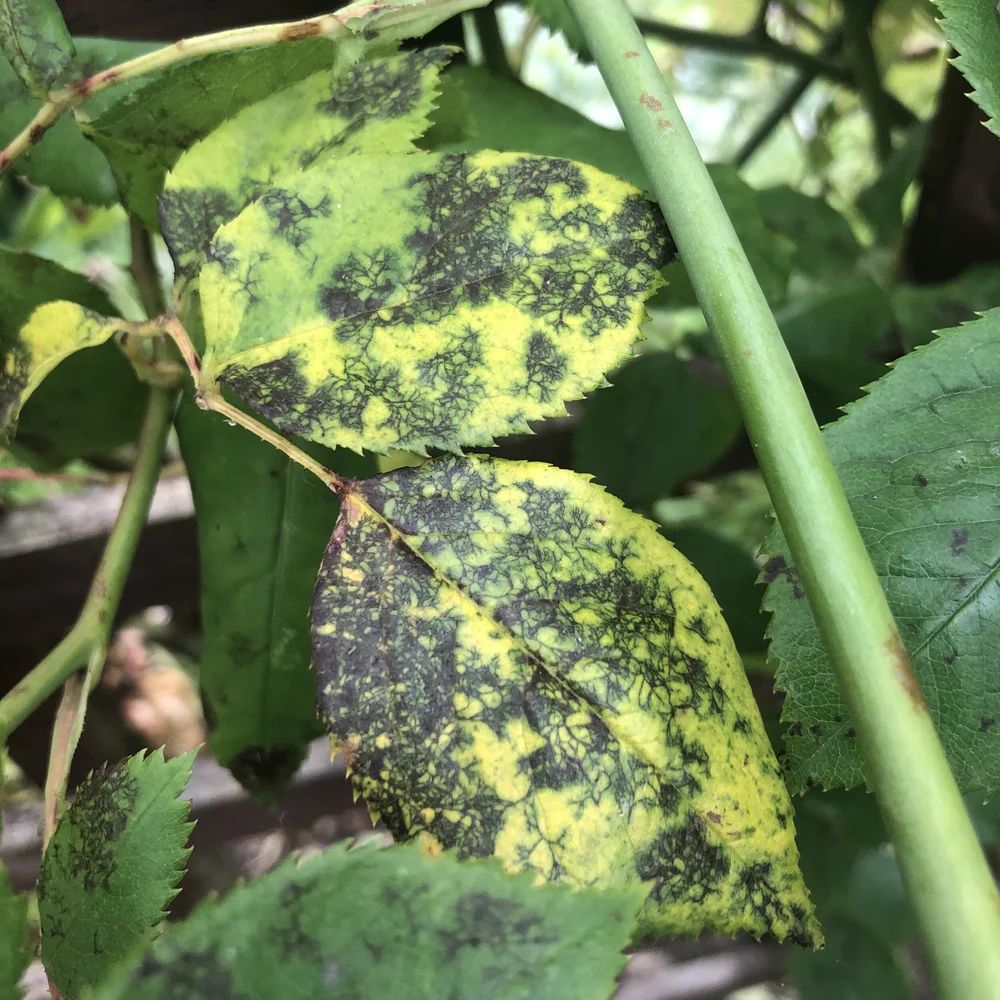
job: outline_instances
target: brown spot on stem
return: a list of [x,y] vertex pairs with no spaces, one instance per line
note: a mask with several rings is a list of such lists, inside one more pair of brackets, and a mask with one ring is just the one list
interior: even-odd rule
[[640,102],[652,110],[658,111],[662,109],[662,102],[656,98],[649,94],[644,92],[640,98]]
[[312,20],[290,25],[279,34],[279,41],[297,41],[318,36],[322,31],[322,24],[318,21]]
[[672,122],[667,119],[659,119],[656,124],[662,129],[672,129]]
[[52,122],[48,124],[36,124],[31,127],[29,131],[29,140],[31,144],[35,144],[39,142],[51,126]]
[[633,50],[629,50],[624,53],[624,59],[631,59],[639,57],[639,53]]
[[927,707],[917,679],[908,653],[898,633],[894,631],[892,637],[883,644],[894,661],[896,678],[903,687],[915,709],[926,712]]

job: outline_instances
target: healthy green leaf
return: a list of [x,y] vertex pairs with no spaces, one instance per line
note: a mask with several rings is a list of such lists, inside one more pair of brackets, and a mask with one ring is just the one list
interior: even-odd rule
[[874,228],[881,243],[891,246],[900,239],[904,227],[903,200],[908,188],[917,178],[925,158],[924,154],[930,129],[930,122],[919,122],[910,129],[904,144],[894,151],[874,183],[860,193],[857,199],[857,204]]
[[[214,756],[259,798],[273,798],[296,770],[310,740],[322,733],[315,714],[316,684],[310,668],[309,611],[314,576],[340,509],[335,494],[277,449],[216,415],[199,409],[188,392],[175,418],[181,451],[191,481],[198,527],[204,644],[199,675]],[[364,477],[376,471],[373,459],[306,447],[307,451],[341,474]]]
[[793,264],[795,270],[817,279],[825,279],[835,273],[852,270],[861,250],[849,222],[824,199],[810,196],[787,186],[779,186],[756,191],[756,201],[765,224],[769,230],[783,234],[792,240],[795,245]]
[[978,265],[970,268],[960,276],[948,282],[934,285],[897,285],[892,292],[892,305],[902,345],[907,352],[933,340],[935,332],[975,319],[977,314],[1000,304],[1000,267],[993,265]]
[[[125,205],[154,231],[158,224],[156,200],[161,192],[167,171],[174,165],[182,152],[243,108],[311,74],[333,65],[339,51],[334,43],[320,39],[214,55],[166,69],[122,100],[80,124],[84,134],[98,146],[110,163]],[[356,58],[360,49],[351,49]]]
[[573,441],[575,468],[592,476],[632,508],[649,509],[655,500],[670,494],[681,483],[708,468],[730,448],[739,433],[741,422],[738,406],[721,373],[713,371],[707,358],[683,360],[673,353],[651,352],[629,362],[611,377],[614,385],[591,396]]
[[313,605],[313,653],[321,712],[336,746],[345,752],[357,789],[396,836],[457,849],[461,857],[497,855],[509,869],[529,869],[544,880],[599,887],[646,885],[649,895],[641,920],[641,935],[747,931],[813,944],[820,936],[799,872],[789,800],[735,648],[711,592],[689,563],[647,522],[584,477],[544,465],[475,457],[444,459],[378,476],[350,488],[321,568]]
[[133,325],[121,320],[107,317],[69,301],[48,302],[35,310],[14,341],[8,344],[0,379],[0,435],[10,435],[23,404],[51,370],[76,351],[104,343],[117,332],[127,332]]
[[987,127],[1000,136],[1000,27],[995,4],[985,0],[934,0],[943,15],[939,22],[942,32],[959,55],[953,60],[957,68],[963,73],[974,88],[972,97],[989,116]]
[[632,890],[573,892],[560,887],[534,885],[529,877],[504,875],[496,864],[422,857],[414,847],[348,849],[336,846],[299,864],[291,859],[270,874],[232,892],[223,902],[203,905],[187,922],[169,929],[146,956],[115,977],[95,1000],[196,1000],[349,997],[353,1000],[376,1000],[403,995],[409,1000],[484,1000],[491,997],[507,1000],[602,1000],[611,994],[642,893]]
[[584,35],[576,19],[567,6],[564,0],[531,0],[531,6],[545,27],[551,30],[562,34],[568,47],[585,61],[592,61]]
[[199,269],[213,234],[268,188],[293,182],[297,175],[317,162],[359,152],[413,152],[413,141],[426,130],[441,67],[447,63],[452,50],[440,47],[420,52],[410,52],[318,72],[244,109],[182,155],[168,177],[160,203],[161,229],[174,258],[177,278],[190,279]]
[[[110,343],[76,352],[56,367],[28,400],[18,420],[17,443],[55,465],[71,458],[109,451],[136,438],[145,406],[146,392],[135,376],[131,366],[116,345]],[[56,299],[71,300],[96,313],[110,313],[114,309],[105,295],[83,277],[45,259],[0,248],[0,355],[4,358],[18,353],[18,334],[36,307]]]
[[[1000,554],[1000,451],[994,430],[1000,421],[1000,310],[993,310],[974,323],[943,333],[938,340],[906,356],[835,424],[825,429],[824,436],[893,612],[958,783],[965,790],[985,790],[990,796],[1000,790],[1000,690],[993,680],[998,650],[996,627]],[[765,548],[772,556],[764,571],[769,586],[764,607],[775,614],[769,629],[778,685],[787,692],[783,718],[790,726],[787,739],[788,781],[793,791],[801,790],[811,778],[825,785],[851,786],[865,780],[850,719],[782,537],[776,531]]]
[[161,749],[97,769],[77,789],[72,804],[62,816],[43,856],[38,890],[42,940],[42,960],[49,976],[65,997],[79,998],[85,988],[97,986],[118,963],[131,954],[141,943],[148,942],[174,896],[189,853],[185,845],[193,824],[187,823],[188,803],[178,799],[188,781],[195,751],[166,762]]
[[30,955],[25,945],[27,933],[27,900],[13,892],[6,869],[0,864],[0,1000],[21,1000],[22,992],[19,986],[19,981],[30,960]]
[[[61,197],[79,199],[89,204],[110,205],[117,201],[117,187],[106,159],[99,149],[85,139],[75,118],[67,113],[46,132],[43,140],[17,161],[15,170],[39,185],[46,186]],[[41,101],[27,93],[10,64],[0,57],[0,145],[5,145],[28,124],[41,105]],[[101,39],[79,38],[75,40],[77,55],[67,76],[82,79],[110,66],[134,57],[156,47],[150,44]],[[127,99],[137,84],[126,83],[99,94],[87,101],[86,110],[88,116],[99,115],[102,110]]]
[[214,236],[200,278],[207,347],[201,372],[207,386],[218,379],[282,430],[329,445],[383,453],[393,448],[425,453],[427,446],[456,451],[460,445],[491,445],[494,435],[528,430],[528,420],[566,413],[562,404],[603,383],[603,374],[629,355],[644,317],[643,306],[672,247],[659,211],[630,185],[578,163],[485,151],[471,156],[421,153],[356,157],[316,165],[285,187],[271,188]]
[[69,66],[74,54],[74,45],[55,0],[0,0],[0,48],[22,81],[39,97],[43,97]]

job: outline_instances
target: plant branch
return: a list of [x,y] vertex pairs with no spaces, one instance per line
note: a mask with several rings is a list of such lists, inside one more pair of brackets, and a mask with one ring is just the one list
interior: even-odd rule
[[476,10],[474,14],[474,21],[485,68],[497,75],[514,76],[499,28],[496,10],[491,8]]
[[[784,118],[790,113],[809,87],[816,80],[816,74],[811,71],[802,71],[790,85],[768,113],[754,129],[734,156],[733,163],[738,167],[742,167],[767,140]],[[843,35],[841,29],[834,29],[824,40],[821,52],[822,56],[831,56],[837,53],[843,45]]]
[[645,167],[731,379],[775,509],[852,717],[865,768],[890,834],[941,1000],[966,1000],[994,995],[1000,976],[1000,899],[882,590],[795,369],[764,296],[671,93],[623,0],[566,0],[576,16]]
[[[0,175],[7,171],[14,161],[40,140],[44,134],[66,111],[107,88],[204,56],[268,45],[320,38],[336,40],[355,35],[355,29],[349,23],[380,12],[380,0],[355,3],[333,13],[292,22],[242,27],[184,39],[106,69],[49,94],[49,98],[32,121],[0,154]],[[441,19],[464,10],[485,5],[489,0],[439,0]],[[394,27],[408,20],[428,19],[428,8],[419,4],[409,11],[404,7],[397,11],[389,23]],[[392,4],[383,4],[382,11],[385,15],[392,14]]]
[[880,164],[884,165],[892,153],[891,122],[887,100],[872,43],[871,28],[875,4],[865,0],[846,0],[843,4],[843,23],[847,55],[853,67],[859,91],[872,123],[876,151]]
[[131,259],[128,269],[136,285],[142,305],[148,318],[158,317],[167,311],[167,307],[159,275],[156,268],[151,234],[135,214],[129,214],[129,226],[131,250]]

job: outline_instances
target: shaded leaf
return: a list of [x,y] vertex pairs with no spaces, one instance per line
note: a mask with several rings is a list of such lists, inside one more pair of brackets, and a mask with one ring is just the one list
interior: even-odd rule
[[0,864],[0,1000],[21,1000],[22,992],[19,986],[20,979],[28,965],[31,957],[26,946],[27,928],[27,900],[13,892],[6,869]]
[[938,23],[944,35],[958,53],[953,62],[973,86],[972,97],[989,116],[987,127],[1000,136],[1000,26],[995,5],[987,0],[934,0],[943,16]]
[[859,194],[856,203],[872,225],[880,241],[890,246],[900,238],[904,226],[903,209],[903,200],[909,186],[916,180],[923,162],[931,122],[919,122],[911,128],[903,145],[896,149],[885,164],[876,180]]
[[705,581],[650,524],[582,476],[537,464],[475,457],[447,459],[382,475],[351,487],[322,565],[313,604],[313,653],[321,710],[336,747],[344,749],[358,790],[396,836],[457,849],[461,857],[497,855],[510,869],[531,869],[543,880],[602,887],[648,885],[640,933],[695,934],[705,928],[731,934],[741,929],[812,944],[820,938],[797,866],[791,807],[735,648]]
[[[958,783],[965,790],[981,789],[993,796],[1000,788],[1000,689],[993,681],[998,650],[997,613],[1000,549],[1000,451],[992,431],[1000,420],[1000,310],[993,310],[974,323],[945,332],[934,342],[905,357],[836,423],[823,432],[899,628]],[[849,716],[781,535],[775,532],[765,548],[773,556],[764,571],[770,583],[764,606],[775,614],[769,629],[778,685],[787,692],[783,718],[790,726],[787,744],[788,781],[793,791],[801,790],[810,777],[826,786],[859,784],[864,776]]]
[[540,19],[543,25],[552,31],[562,34],[568,47],[585,61],[592,61],[583,32],[564,0],[531,0],[531,7]]
[[55,0],[0,0],[0,49],[22,81],[38,96],[43,97],[69,66],[74,54],[74,45]]
[[[46,186],[61,197],[79,199],[89,204],[109,205],[118,201],[117,188],[106,158],[96,146],[85,139],[73,115],[67,113],[47,131],[43,140],[18,160],[14,170],[39,185]],[[29,123],[41,105],[41,101],[27,93],[9,64],[0,58],[0,145],[5,145]],[[110,66],[142,54],[156,47],[150,44],[104,39],[79,38],[75,40],[77,55],[67,76],[82,79]],[[99,115],[102,110],[126,99],[138,84],[124,83],[88,99],[85,110],[89,116]]]
[[156,200],[163,187],[165,176],[182,152],[246,106],[333,64],[337,50],[335,43],[319,39],[213,55],[161,71],[123,100],[114,104],[81,125],[83,132],[107,157],[125,205],[155,231],[158,225]]
[[497,865],[479,862],[459,863],[452,857],[426,858],[413,847],[347,849],[338,845],[299,864],[290,859],[270,874],[232,892],[223,902],[204,905],[187,922],[170,928],[147,955],[98,993],[96,1000],[219,1000],[223,997],[268,1000],[278,997],[347,997],[371,1000],[400,995],[401,983],[407,1000],[478,1000],[492,996],[508,1000],[603,1000],[611,993],[642,893],[634,890],[572,892],[555,886],[536,887],[528,877],[503,875]]
[[188,782],[195,751],[165,762],[161,749],[98,768],[76,790],[73,802],[60,820],[43,856],[38,888],[42,941],[42,960],[49,976],[65,997],[79,997],[85,988],[98,985],[117,964],[150,938],[176,892],[189,851],[184,847],[193,824],[186,823],[189,803],[178,798]]
[[326,444],[380,452],[492,444],[493,435],[528,430],[527,420],[566,413],[563,404],[602,383],[604,373],[630,354],[657,272],[673,248],[658,210],[630,185],[577,163],[486,151],[468,156],[424,153],[354,157],[314,166],[286,187],[270,188],[212,239],[200,280],[207,346],[201,374],[206,385],[219,380],[284,431]]
[[906,352],[933,340],[935,332],[975,319],[977,314],[1000,304],[1000,267],[993,265],[978,265],[970,268],[958,277],[948,282],[932,285],[897,285],[892,292],[892,305],[902,344]]
[[851,270],[861,252],[861,248],[848,221],[824,199],[810,196],[787,186],[782,185],[756,191],[756,201],[766,225],[770,230],[784,234],[795,243],[793,268],[811,277],[823,279],[834,273]]
[[[147,392],[136,378],[129,362],[115,344],[109,343],[73,353],[56,367],[29,398],[18,419],[17,443],[57,465],[70,458],[108,451],[135,439],[144,412]],[[70,300],[98,313],[110,313],[114,309],[105,294],[81,276],[41,258],[0,248],[0,353],[4,358],[18,351],[18,335],[36,307],[56,299]]]
[[334,13],[355,35],[370,39],[377,38],[381,44],[392,44],[411,38],[420,38],[448,19],[476,7],[485,6],[490,0],[394,0],[390,2],[366,0],[355,1]]
[[291,182],[301,171],[319,162],[358,152],[412,152],[414,140],[426,130],[440,68],[449,60],[452,50],[440,47],[419,52],[410,52],[316,73],[254,104],[227,121],[182,156],[169,175],[160,202],[161,228],[175,262],[177,278],[191,278],[199,269],[214,232],[270,186]]
[[[268,443],[200,408],[187,392],[175,419],[181,450],[191,482],[198,527],[204,647],[200,662],[200,685],[209,723],[212,754],[258,797],[272,799],[297,769],[309,742],[322,732],[316,717],[316,684],[310,667],[309,608],[316,570],[340,509],[335,493]],[[344,475],[363,476],[375,473],[374,460],[305,446],[318,459]]]
[[9,434],[25,401],[44,379],[58,364],[76,351],[104,343],[115,333],[128,331],[132,325],[122,320],[107,317],[69,301],[48,302],[35,310],[14,341],[8,343],[3,368],[0,372],[0,433]]
[[646,509],[686,480],[708,468],[732,446],[741,428],[740,412],[723,374],[712,370],[711,362],[704,358],[684,360],[668,352],[650,352],[630,361],[611,377],[614,385],[591,396],[573,440],[575,468],[588,473],[632,508]]

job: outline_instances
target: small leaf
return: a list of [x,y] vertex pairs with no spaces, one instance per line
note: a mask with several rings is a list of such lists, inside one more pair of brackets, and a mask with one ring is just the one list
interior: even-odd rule
[[562,34],[569,49],[586,61],[592,61],[585,37],[577,21],[564,0],[531,0],[531,6],[545,27],[553,32]]
[[[420,52],[411,52],[318,72],[250,106],[221,125],[181,157],[169,175],[160,202],[161,229],[173,256],[179,278],[189,279],[198,271],[213,234],[269,186],[289,182],[301,171],[320,161],[358,152],[412,152],[414,140],[426,130],[440,70],[450,57],[451,50],[440,47]],[[272,123],[280,121],[283,127],[275,130]]]
[[[46,133],[43,140],[17,161],[14,170],[40,185],[49,187],[59,197],[78,199],[93,205],[111,205],[118,201],[117,188],[108,163],[101,151],[81,134],[80,127],[73,115],[65,114]],[[8,63],[0,58],[0,145],[5,145],[28,124],[41,106],[40,100],[28,94]],[[77,55],[66,78],[83,79],[110,66],[150,51],[155,45],[104,39],[79,38],[75,40]],[[92,118],[117,103],[126,100],[138,83],[123,83],[94,96],[86,102],[86,114]]]
[[75,50],[56,0],[0,0],[0,48],[26,86],[39,97],[43,97],[69,66]]
[[178,799],[190,775],[195,751],[165,762],[161,749],[147,755],[143,752],[111,766],[107,764],[90,775],[76,790],[74,801],[62,817],[43,856],[38,890],[42,940],[42,960],[49,976],[65,997],[79,998],[85,988],[97,986],[118,963],[151,938],[153,929],[163,920],[166,905],[174,898],[189,851],[184,847],[193,824],[186,823],[189,802]]
[[527,420],[565,413],[563,403],[601,384],[604,372],[628,355],[644,316],[643,302],[655,286],[659,268],[672,248],[658,210],[629,185],[579,164],[528,156],[487,152],[470,156],[422,153],[347,158],[308,169],[290,186],[271,188],[214,236],[200,282],[207,343],[202,372],[207,384],[217,379],[284,431],[326,444],[379,452],[492,444],[493,435],[528,430]]
[[974,87],[972,98],[988,115],[987,127],[1000,136],[1000,27],[995,0],[934,0],[943,15],[939,21],[940,29],[959,55],[952,61]]
[[[838,421],[823,433],[911,658],[926,702],[961,789],[1000,792],[1000,688],[993,682],[1000,645],[996,628],[997,572],[1000,565],[1000,451],[994,431],[1000,421],[1000,310],[992,310],[972,324],[944,332],[937,340],[905,357]],[[799,792],[811,777],[825,786],[852,786],[865,780],[851,722],[783,538],[776,531],[765,547],[772,557],[763,574],[769,585],[764,607],[772,612],[770,657],[777,667],[777,685],[787,692],[782,720],[790,725],[786,741],[789,785]]]
[[708,359],[682,360],[670,352],[651,352],[629,362],[611,377],[613,385],[591,396],[573,440],[576,469],[588,473],[632,508],[649,509],[655,500],[670,494],[678,485],[710,466],[732,446],[741,427],[739,409],[722,372],[712,373]]
[[[315,679],[310,669],[309,610],[314,574],[337,517],[339,505],[335,494],[270,444],[196,406],[191,393],[185,394],[175,420],[182,454],[192,486],[198,527],[204,646],[198,674],[211,731],[210,742],[214,756],[259,798],[271,799],[280,791],[302,761],[309,742],[321,733],[315,709]],[[375,473],[373,460],[348,453],[337,454],[306,446],[307,451],[344,475],[363,476]]]
[[[135,377],[132,367],[115,344],[109,343],[75,352],[56,367],[31,396],[18,418],[17,443],[55,466],[71,458],[106,452],[135,439],[145,410],[147,392]],[[106,295],[80,275],[67,270],[49,260],[0,248],[0,357],[17,350],[19,332],[36,307],[56,299],[70,300],[98,313],[110,313],[114,309]]]
[[149,228],[155,230],[158,224],[156,200],[161,193],[167,171],[174,165],[182,152],[243,108],[311,74],[334,64],[336,44],[318,39],[209,56],[163,70],[133,92],[80,125],[84,133],[108,158],[125,206],[136,213]]
[[6,870],[0,863],[0,1000],[21,1000],[22,996],[19,981],[31,958],[26,945],[27,929],[27,900],[14,893]]
[[69,301],[48,302],[35,310],[13,343],[8,344],[3,368],[0,372],[0,433],[9,433],[25,401],[53,368],[76,351],[103,343],[117,332],[127,332],[133,325],[121,320],[107,317]]
[[649,895],[641,921],[641,935],[753,932],[814,944],[820,937],[797,865],[790,803],[730,635],[706,584],[656,529],[582,476],[538,464],[472,457],[447,459],[370,478],[349,491],[320,571],[313,606],[313,646],[320,710],[336,746],[345,751],[357,789],[395,835],[457,849],[461,857],[497,855],[507,867],[576,886],[623,887],[646,883]]
[[236,890],[221,902],[204,904],[187,922],[169,928],[147,955],[116,975],[95,1000],[196,1000],[349,997],[353,1000],[379,1000],[401,995],[410,1000],[482,1000],[493,997],[509,1000],[603,1000],[611,994],[642,893],[631,890],[573,892],[552,886],[536,887],[528,877],[504,875],[494,863],[459,863],[452,857],[423,858],[414,847],[344,849],[340,844],[299,864],[290,859],[270,874]]

